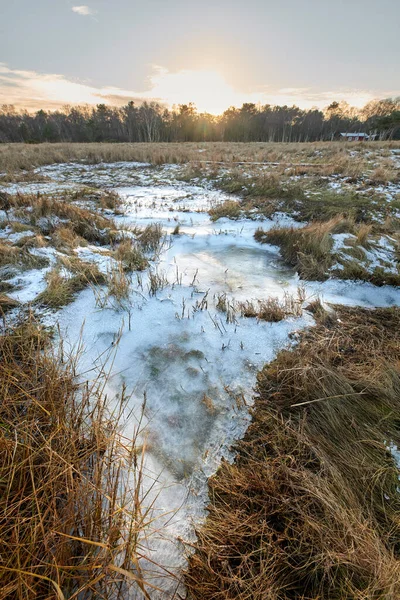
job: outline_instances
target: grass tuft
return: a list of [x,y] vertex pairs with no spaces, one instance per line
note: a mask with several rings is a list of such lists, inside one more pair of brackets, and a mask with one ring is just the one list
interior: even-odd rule
[[146,269],[148,265],[148,262],[139,246],[135,243],[128,239],[123,241],[119,244],[114,252],[115,259],[123,263],[124,270],[129,271],[142,271]]
[[[138,490],[133,489],[139,475],[134,448],[135,440],[122,440],[118,432],[124,399],[109,413],[102,392],[104,381],[78,383],[75,377],[77,356],[66,358],[60,347],[60,355],[52,350],[48,334],[30,318],[21,324],[6,330],[0,338],[0,391],[2,399],[0,410],[0,562],[1,598],[24,600],[31,598],[87,598],[122,599],[137,591],[142,597],[149,598],[138,560],[138,536],[145,527],[148,514],[140,507]],[[128,478],[131,486],[128,497]]]
[[46,289],[36,298],[35,303],[53,308],[59,308],[70,303],[75,299],[75,295],[89,285],[100,285],[106,283],[106,277],[102,274],[94,263],[83,262],[76,258],[69,258],[65,257],[46,275],[47,285]]

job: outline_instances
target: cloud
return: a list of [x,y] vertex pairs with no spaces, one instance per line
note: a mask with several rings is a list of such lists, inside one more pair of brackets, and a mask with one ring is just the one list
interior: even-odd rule
[[0,105],[5,104],[28,110],[48,109],[56,109],[66,105],[74,105],[107,103],[116,106],[121,106],[132,100],[137,104],[153,100],[166,105],[180,104],[194,102],[199,110],[219,114],[230,106],[240,106],[245,102],[252,102],[256,104],[289,105],[296,105],[302,108],[325,107],[334,100],[344,100],[353,106],[360,106],[377,97],[386,97],[399,95],[399,91],[365,91],[340,89],[329,91],[320,91],[307,88],[290,88],[274,89],[264,87],[255,92],[245,93],[233,89],[220,74],[212,71],[199,71],[183,70],[173,73],[161,67],[153,67],[153,73],[149,78],[147,90],[129,90],[110,86],[96,87],[85,82],[69,79],[59,74],[43,74],[33,71],[11,69],[5,63],[0,63]]
[[96,14],[96,11],[90,8],[89,6],[85,5],[80,5],[78,6],[74,6],[72,7],[72,11],[82,16],[88,16]]

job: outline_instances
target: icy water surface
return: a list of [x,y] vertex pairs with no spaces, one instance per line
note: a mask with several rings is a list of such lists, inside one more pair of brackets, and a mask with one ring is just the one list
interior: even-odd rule
[[[153,534],[145,543],[150,558],[178,576],[188,550],[182,542],[194,540],[194,527],[204,518],[207,501],[207,478],[214,473],[222,457],[231,458],[230,445],[246,431],[257,371],[281,349],[291,343],[292,333],[313,322],[307,312],[300,318],[292,318],[273,324],[242,318],[236,314],[230,319],[216,307],[221,294],[226,294],[228,301],[260,299],[297,292],[298,276],[284,265],[275,247],[258,245],[253,236],[260,223],[248,220],[211,222],[206,210],[228,198],[225,194],[205,187],[174,181],[174,166],[155,169],[145,165],[119,163],[114,165],[56,165],[42,169],[56,183],[36,184],[38,191],[43,184],[46,190],[88,185],[115,189],[124,198],[124,211],[116,220],[123,227],[143,226],[159,222],[169,235],[179,224],[180,234],[166,236],[164,248],[150,269],[164,280],[164,287],[150,297],[148,274],[133,275],[129,304],[124,307],[99,307],[91,290],[82,291],[75,302],[56,314],[64,339],[73,347],[81,336],[85,350],[80,365],[82,372],[90,372],[94,365],[100,369],[106,355],[113,354],[113,363],[106,391],[112,397],[119,394],[124,384],[130,395],[125,435],[133,432],[145,398],[145,425],[146,444],[144,491],[149,492],[143,504],[154,504]],[[326,282],[306,284],[306,295],[309,300],[320,295],[327,301],[366,306],[400,304],[400,291],[387,287],[377,289],[369,284],[331,280]],[[155,577],[154,581],[166,591],[159,596],[170,598],[178,582]],[[264,228],[291,221],[286,215],[261,223]],[[82,259],[90,253],[90,249],[81,249]]]

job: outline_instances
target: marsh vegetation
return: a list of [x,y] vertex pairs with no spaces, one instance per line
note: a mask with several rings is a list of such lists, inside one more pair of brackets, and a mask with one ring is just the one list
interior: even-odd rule
[[0,190],[0,307],[3,315],[0,380],[4,398],[1,427],[4,513],[0,573],[6,596],[24,599],[30,594],[65,597],[125,597],[129,581],[131,598],[169,599],[187,593],[192,598],[319,598],[396,599],[399,594],[398,459],[399,360],[400,148],[393,142],[366,144],[58,144],[0,148],[0,168],[5,171]]

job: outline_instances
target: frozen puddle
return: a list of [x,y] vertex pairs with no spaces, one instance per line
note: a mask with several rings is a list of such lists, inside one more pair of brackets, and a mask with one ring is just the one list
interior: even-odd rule
[[[291,319],[273,324],[238,317],[228,324],[225,313],[216,309],[219,294],[224,293],[237,299],[268,297],[298,287],[294,274],[280,265],[277,255],[255,247],[251,237],[209,233],[199,236],[182,235],[173,239],[171,247],[163,253],[156,269],[172,283],[149,298],[147,276],[142,274],[140,286],[133,283],[129,310],[97,309],[92,291],[81,292],[76,301],[57,315],[64,338],[72,344],[79,339],[84,321],[82,340],[85,351],[81,358],[80,371],[89,373],[95,364],[100,371],[107,353],[113,355],[112,375],[107,384],[107,393],[111,399],[125,386],[132,395],[127,409],[132,415],[127,422],[124,434],[129,437],[137,423],[145,396],[145,429],[146,444],[144,493],[152,488],[145,501],[149,505],[155,502],[153,530],[158,532],[149,536],[146,554],[163,567],[179,575],[188,548],[179,540],[194,541],[194,527],[204,515],[207,502],[207,478],[214,473],[222,457],[230,459],[230,445],[243,435],[249,422],[248,407],[251,403],[256,374],[265,362],[272,360],[278,351],[289,343],[289,334],[311,322],[311,318]],[[155,583],[165,588],[168,599],[177,582],[157,577]],[[114,343],[119,338],[119,343],[114,355]]]
[[[105,389],[110,398],[116,397],[124,386],[131,395],[126,411],[127,416],[124,434],[129,437],[137,426],[144,400],[145,476],[143,485],[144,505],[153,506],[152,534],[142,541],[144,552],[151,560],[179,576],[189,547],[184,544],[193,540],[195,527],[205,515],[207,500],[207,478],[214,473],[222,457],[230,459],[230,445],[244,434],[249,421],[248,407],[251,403],[257,370],[274,358],[279,350],[291,343],[291,333],[312,323],[312,318],[307,314],[272,324],[235,316],[230,319],[216,307],[221,294],[226,294],[228,301],[260,299],[296,292],[299,282],[295,273],[283,265],[276,247],[258,245],[253,236],[258,222],[221,220],[212,224],[206,211],[212,206],[226,200],[228,196],[217,191],[176,181],[171,177],[174,167],[154,168],[144,165],[120,163],[106,166],[56,165],[40,170],[55,180],[54,185],[95,185],[114,189],[124,198],[125,210],[115,220],[125,227],[161,223],[168,235],[179,224],[179,234],[167,236],[164,250],[151,268],[164,283],[154,296],[150,296],[148,273],[133,274],[130,298],[124,307],[99,308],[91,289],[84,290],[74,302],[56,315],[65,344],[72,348],[82,341],[84,349],[80,361],[80,371],[87,374],[102,370],[106,356],[111,373]],[[308,300],[319,295],[326,301],[367,306],[400,304],[400,291],[389,287],[377,288],[369,284],[330,280],[324,283],[310,283],[305,287]],[[152,582],[163,588],[163,593],[150,592],[152,597],[170,598],[179,584],[149,564],[145,566],[154,572]],[[263,228],[291,221],[285,215],[272,221],[263,221]],[[132,591],[132,597],[142,597]]]

